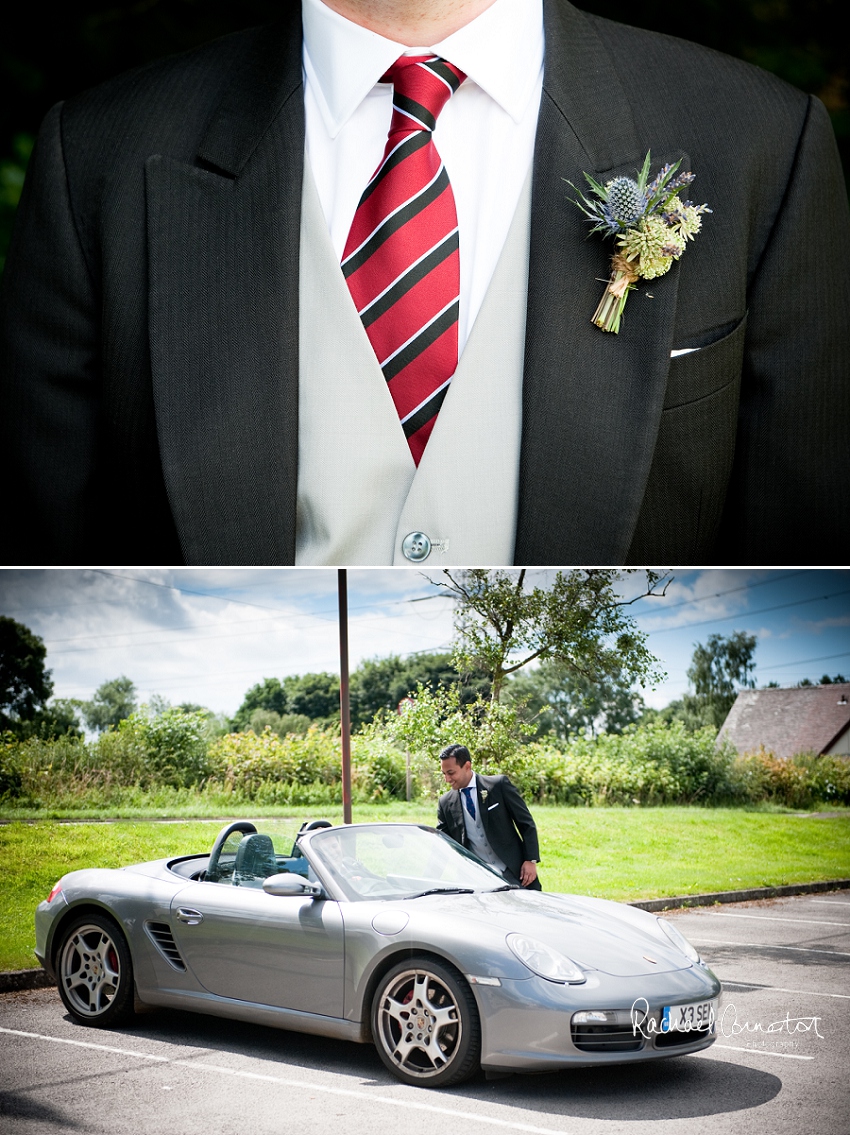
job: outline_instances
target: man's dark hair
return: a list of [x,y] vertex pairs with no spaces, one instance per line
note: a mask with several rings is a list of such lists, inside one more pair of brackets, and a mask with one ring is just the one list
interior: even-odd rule
[[465,765],[471,761],[471,756],[467,747],[460,744],[450,744],[441,751],[439,755],[440,761],[454,758],[458,765]]

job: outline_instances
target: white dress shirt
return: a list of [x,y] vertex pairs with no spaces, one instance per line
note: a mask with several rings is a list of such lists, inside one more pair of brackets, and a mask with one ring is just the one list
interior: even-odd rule
[[347,20],[318,0],[302,0],[304,39],[303,53],[307,155],[337,258],[341,256],[361,193],[382,159],[392,114],[392,86],[378,81],[401,54],[433,51],[458,67],[469,76],[440,113],[433,139],[446,167],[454,194],[458,219],[460,251],[459,351],[463,350],[503,248],[532,159],[542,85],[544,43],[541,0],[498,0],[469,24],[441,42],[413,48],[398,44]]

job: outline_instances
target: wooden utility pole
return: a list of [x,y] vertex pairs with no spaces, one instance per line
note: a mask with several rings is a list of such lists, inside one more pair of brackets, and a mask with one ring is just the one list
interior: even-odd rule
[[342,769],[342,789],[343,795],[344,823],[348,824],[352,823],[351,790],[351,753],[348,643],[347,578],[346,569],[338,569],[338,594],[340,649],[340,690]]

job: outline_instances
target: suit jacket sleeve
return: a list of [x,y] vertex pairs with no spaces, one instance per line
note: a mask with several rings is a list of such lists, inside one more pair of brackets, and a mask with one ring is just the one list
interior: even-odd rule
[[850,390],[847,355],[847,316],[850,311],[850,274],[846,252],[850,246],[850,213],[832,127],[822,103],[811,97],[788,183],[750,279],[745,353],[734,465],[718,546],[722,562],[814,562],[822,548],[827,558],[837,550],[830,533],[845,533],[849,515],[844,488],[850,479]]
[[457,842],[460,842],[456,829],[456,825],[453,822],[448,807],[449,794],[445,794],[438,799],[438,816],[436,828]]
[[523,861],[531,860],[536,861],[540,860],[538,834],[534,820],[520,793],[506,776],[501,784],[503,801],[510,817],[519,834],[523,849]]

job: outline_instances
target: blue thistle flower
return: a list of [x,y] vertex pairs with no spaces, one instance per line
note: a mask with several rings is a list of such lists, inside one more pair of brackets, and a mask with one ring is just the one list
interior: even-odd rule
[[626,177],[617,177],[607,185],[607,201],[602,211],[611,228],[616,230],[633,226],[643,215],[647,203],[645,195],[636,181]]

